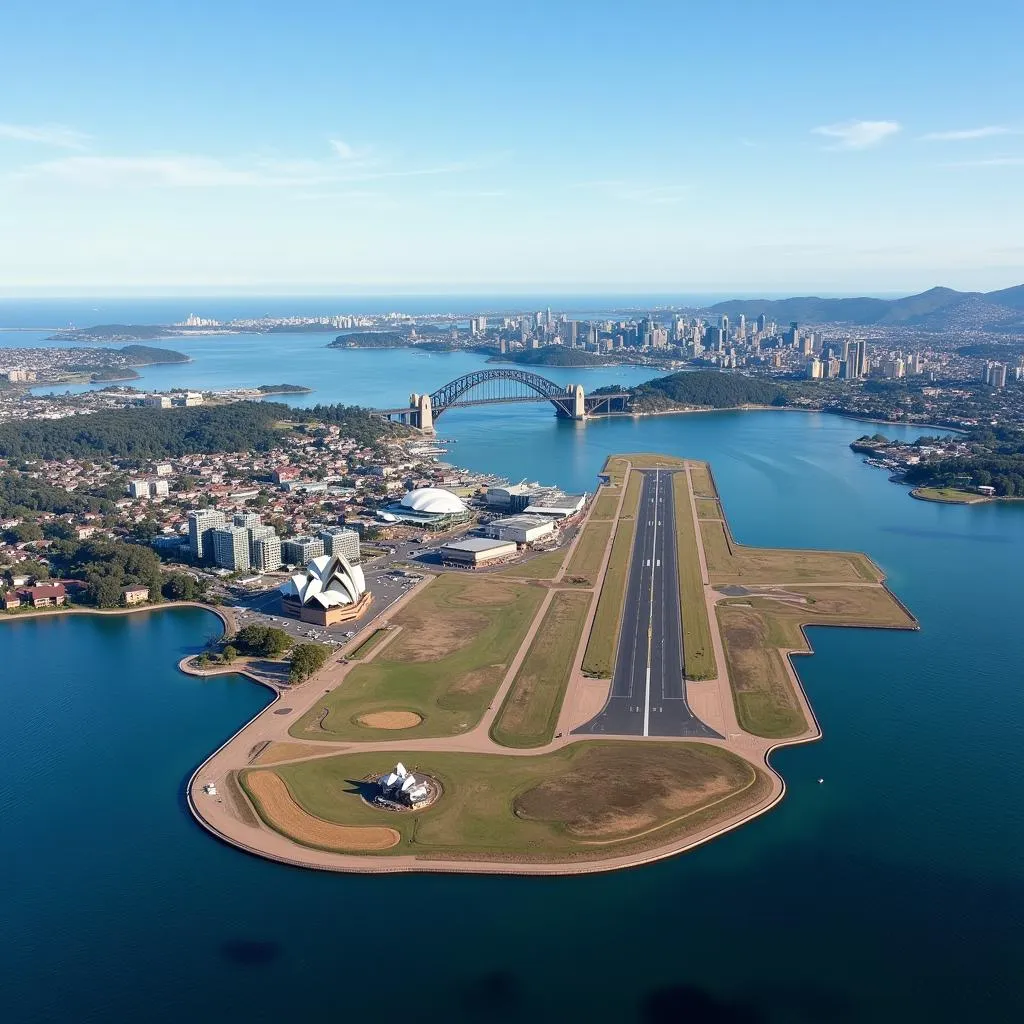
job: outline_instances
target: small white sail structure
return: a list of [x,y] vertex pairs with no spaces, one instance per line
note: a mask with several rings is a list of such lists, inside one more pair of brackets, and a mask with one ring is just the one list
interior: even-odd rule
[[317,605],[324,609],[357,603],[366,591],[365,578],[361,566],[353,566],[341,553],[316,557],[308,563],[304,574],[296,574],[279,588],[283,596],[298,599],[302,605]]

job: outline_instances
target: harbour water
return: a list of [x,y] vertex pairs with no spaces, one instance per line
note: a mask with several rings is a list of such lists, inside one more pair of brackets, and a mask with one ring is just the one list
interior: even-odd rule
[[[440,422],[441,433],[457,438],[449,457],[470,468],[590,490],[606,452],[644,450],[710,459],[737,539],[755,544],[864,549],[886,570],[891,586],[922,621],[920,633],[812,629],[816,654],[797,665],[825,734],[821,743],[779,752],[774,759],[790,789],[777,810],[691,854],[631,872],[563,879],[518,879],[447,876],[346,877],[287,869],[223,847],[196,827],[183,804],[183,784],[204,755],[266,703],[265,692],[237,677],[197,682],[176,672],[176,661],[219,629],[214,617],[190,609],[120,618],[77,617],[0,624],[0,731],[1,991],[7,1021],[153,1021],[676,1021],[798,1022],[1020,1020],[1024,1011],[1018,968],[1024,954],[1024,807],[1021,582],[1024,577],[1024,505],[942,506],[912,500],[848,449],[849,440],[873,427],[832,416],[776,412],[726,413],[572,424],[556,422],[548,405],[453,410]],[[242,359],[220,371],[212,355],[166,370],[175,384],[223,376],[224,386],[285,381],[317,387],[311,400],[390,404],[414,387],[439,387],[476,357],[324,351],[322,337],[307,369],[299,345],[280,371]],[[586,371],[583,380],[630,382],[635,371]],[[917,429],[885,428],[889,436],[916,436]]]

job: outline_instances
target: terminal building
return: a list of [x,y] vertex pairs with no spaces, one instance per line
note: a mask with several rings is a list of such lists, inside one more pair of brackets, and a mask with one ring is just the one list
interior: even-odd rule
[[483,529],[487,537],[505,541],[511,541],[521,545],[530,544],[555,534],[555,524],[550,516],[520,514],[494,520]]
[[487,508],[514,514],[521,511],[529,505],[534,494],[538,489],[537,485],[521,483],[513,485],[488,487],[485,497]]
[[579,512],[585,505],[587,498],[587,494],[570,495],[559,492],[550,492],[543,495],[535,495],[532,501],[523,511],[528,514],[537,514],[552,517],[556,519],[568,518]]
[[469,537],[454,540],[443,546],[440,551],[441,563],[462,567],[477,568],[498,563],[516,556],[518,550],[516,542],[477,537]]

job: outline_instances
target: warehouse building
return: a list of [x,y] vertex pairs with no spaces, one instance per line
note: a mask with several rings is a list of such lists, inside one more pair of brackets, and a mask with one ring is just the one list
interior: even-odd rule
[[537,484],[529,484],[522,483],[513,485],[488,487],[485,497],[487,508],[514,514],[521,511],[528,505],[538,488]]
[[528,514],[537,514],[554,517],[558,519],[570,517],[580,511],[586,503],[587,495],[583,494],[572,495],[556,492],[537,497],[523,510]]
[[555,524],[549,516],[531,515],[524,514],[494,520],[483,530],[487,537],[505,541],[512,541],[518,544],[530,544],[555,534]]
[[514,542],[483,538],[463,538],[452,541],[441,548],[440,557],[444,564],[473,568],[494,564],[515,557],[518,549]]

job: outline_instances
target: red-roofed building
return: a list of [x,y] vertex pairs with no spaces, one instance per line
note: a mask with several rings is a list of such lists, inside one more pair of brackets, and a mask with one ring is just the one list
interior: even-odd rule
[[18,595],[22,601],[26,601],[36,608],[60,606],[66,604],[66,590],[62,584],[55,585],[43,585],[25,588],[19,591]]

